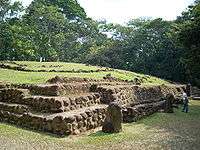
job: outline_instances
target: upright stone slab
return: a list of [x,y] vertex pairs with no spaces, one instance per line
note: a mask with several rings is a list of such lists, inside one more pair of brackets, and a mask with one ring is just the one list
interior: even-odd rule
[[175,99],[174,95],[172,94],[167,94],[166,97],[165,108],[164,109],[166,113],[173,113],[174,112],[173,109],[173,103]]
[[103,124],[102,131],[106,133],[117,133],[122,131],[122,119],[123,121],[122,113],[122,109],[120,105],[116,102],[111,102],[108,107],[107,109],[107,113],[105,121]]

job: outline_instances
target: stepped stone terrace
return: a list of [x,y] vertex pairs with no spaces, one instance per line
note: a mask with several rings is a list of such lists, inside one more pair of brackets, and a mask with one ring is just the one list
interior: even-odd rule
[[[132,82],[109,79],[98,80],[90,79],[56,77],[49,80],[45,84],[33,85],[26,85],[28,84],[18,85],[13,84],[11,85],[0,84],[0,121],[7,122],[18,126],[40,131],[47,132],[59,135],[65,135],[76,134],[100,127],[101,127],[105,119],[107,108],[110,102],[117,101],[122,106],[123,120],[125,122],[130,122],[135,121],[145,116],[149,115],[162,109],[166,102],[165,98],[168,93],[172,94],[176,97],[182,93],[185,86],[179,85],[170,85],[146,86],[136,85]],[[179,98],[175,98],[174,104],[179,102]]]

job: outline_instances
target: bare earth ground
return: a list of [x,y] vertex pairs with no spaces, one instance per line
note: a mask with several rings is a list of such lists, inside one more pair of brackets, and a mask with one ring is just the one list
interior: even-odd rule
[[19,128],[2,123],[0,123],[0,149],[7,150],[42,150],[46,149],[51,150],[61,149],[72,150],[97,150],[99,149],[108,150],[106,149],[115,150],[156,149],[161,150],[159,149],[169,150],[167,149],[196,150],[200,150],[200,101],[190,101],[190,111],[188,114],[181,112],[181,108],[175,110],[175,113],[171,114],[158,113],[146,118],[141,120],[136,123],[126,124],[123,125],[123,132],[118,134],[105,134],[100,131],[96,131],[81,135],[77,136],[71,136],[63,138],[59,138],[51,135],[45,134]]

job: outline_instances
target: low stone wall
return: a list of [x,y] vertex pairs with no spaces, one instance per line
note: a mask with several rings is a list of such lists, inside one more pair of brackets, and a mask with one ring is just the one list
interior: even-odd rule
[[102,98],[101,99],[102,103],[109,104],[110,102],[117,101],[123,106],[133,106],[139,104],[155,102],[160,101],[160,99],[170,93],[176,96],[182,94],[184,87],[185,86],[167,86],[164,85],[160,86],[151,86],[147,87],[137,86],[118,86],[114,87],[110,86],[106,87],[102,86],[103,87],[96,87],[95,91],[100,93],[100,94]]
[[64,103],[65,111],[76,110],[81,109],[79,108],[84,108],[96,105],[97,104],[101,104],[100,97],[101,96],[97,93],[91,93],[83,96],[71,98],[67,99],[69,100],[64,100]]
[[28,84],[10,84],[6,83],[8,84],[2,83],[0,83],[0,89],[7,88],[13,88],[24,89],[28,89],[32,86],[34,85]]
[[118,78],[112,77],[104,77],[103,79],[99,79],[85,78],[71,77],[73,78],[63,77],[57,76],[53,78],[52,78],[47,81],[47,83],[53,84],[58,83],[66,84],[67,83],[88,83],[92,84],[105,85],[122,85],[133,84],[133,81],[123,80]]
[[61,100],[57,100],[56,98],[46,97],[24,97],[21,101],[20,103],[23,104],[27,105],[30,109],[31,110],[33,110],[39,112],[49,112],[53,113],[64,112],[64,102]]
[[65,88],[60,84],[53,84],[49,85],[36,85],[29,88],[31,94],[34,95],[41,95],[52,96],[56,96],[63,95],[65,92]]
[[38,95],[55,96],[60,96],[64,95],[73,94],[85,93],[90,92],[90,88],[91,84],[89,83],[82,83],[78,84],[49,84],[39,85],[31,86],[29,89],[32,95]]
[[11,88],[12,89],[8,88],[3,88],[5,89],[0,89],[0,102],[4,102],[13,103],[17,102],[15,103],[22,101],[20,100],[24,98],[23,97],[29,92],[26,90],[21,89],[17,89]]
[[[77,96],[69,95],[71,96],[65,95],[65,97],[59,97],[39,96],[26,96],[26,93],[25,95],[24,90],[14,89],[9,89],[5,88],[7,89],[1,89],[0,92],[0,102],[10,103],[19,104],[21,104],[17,106],[24,105],[25,105],[30,109],[28,110],[33,110],[39,112],[50,112],[55,113],[68,111],[75,110],[86,107],[89,107],[101,103],[100,98],[100,94],[96,93],[89,93],[78,96],[77,94]],[[26,89],[25,92],[27,92]]]
[[56,113],[69,111],[76,110],[83,108],[89,107],[98,104],[100,104],[100,95],[97,93],[89,93],[87,94],[82,96],[72,97],[45,97],[39,96],[27,97],[23,98],[23,104],[25,104],[29,106],[34,110],[40,112],[49,112]]
[[6,111],[4,111],[0,110],[0,117],[1,121],[5,121],[20,126],[26,127],[30,129],[44,131],[49,132],[60,135],[63,135],[78,134],[85,131],[89,130],[94,129],[101,126],[105,118],[106,108],[107,107],[101,107],[103,108],[98,108],[91,110],[87,110],[77,115],[73,115],[66,117],[61,116],[63,115],[58,115],[52,118],[46,118],[41,116],[33,115],[28,113],[24,114],[17,114]]
[[5,103],[1,103],[0,101],[0,110],[11,112],[11,113],[22,114],[29,112],[29,111],[28,107],[24,105],[11,104]]
[[154,113],[159,111],[161,108],[162,110],[165,103],[165,101],[160,101],[158,102],[151,103],[136,105],[131,107],[127,107],[122,110],[123,114],[123,122],[127,123],[132,122],[134,122],[146,116],[148,116]]

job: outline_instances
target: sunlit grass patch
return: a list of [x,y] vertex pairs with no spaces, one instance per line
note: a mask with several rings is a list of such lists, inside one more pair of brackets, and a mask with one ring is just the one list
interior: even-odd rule
[[9,145],[15,146],[15,148],[26,149],[33,147],[36,149],[73,149],[80,150],[107,149],[116,150],[141,149],[186,149],[190,148],[194,149],[198,149],[200,145],[200,130],[199,126],[200,122],[200,101],[190,101],[190,112],[186,114],[186,113],[181,112],[181,105],[179,109],[175,109],[175,113],[156,113],[137,122],[125,124],[123,124],[123,132],[114,134],[110,134],[99,131],[92,133],[88,134],[84,134],[77,136],[72,136],[61,138],[56,137],[49,134],[39,133],[34,131],[26,130],[12,126],[0,122],[0,143],[2,147],[9,149]]
[[[72,72],[39,72],[31,71],[33,72],[20,71],[9,69],[4,69],[0,68],[0,80],[1,82],[14,83],[28,83],[32,84],[45,83],[47,80],[56,76],[71,77],[89,78],[98,79],[103,79],[107,74],[111,74],[112,77],[118,78],[124,80],[132,81],[137,78],[142,80],[144,85],[166,84],[170,84],[167,81],[154,77],[146,75],[128,71],[113,69],[109,68],[108,70],[104,71],[97,71],[97,72],[94,70],[103,69],[107,69],[96,66],[92,66],[83,64],[74,63],[54,62],[40,62],[18,61],[16,62],[3,62],[12,66],[16,66],[16,64],[21,65],[27,69],[34,70],[57,70],[72,71]],[[81,70],[93,70],[95,71],[93,72],[89,72],[85,73],[80,71]],[[74,72],[73,71],[77,71],[78,70],[81,72]]]

